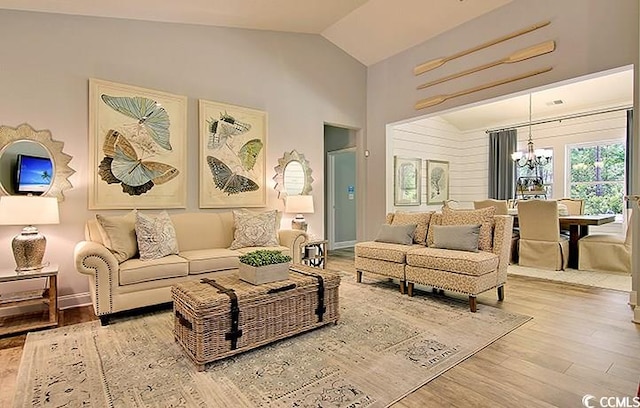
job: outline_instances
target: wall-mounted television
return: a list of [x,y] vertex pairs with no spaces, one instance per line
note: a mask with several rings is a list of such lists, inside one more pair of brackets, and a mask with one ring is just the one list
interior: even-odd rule
[[48,158],[20,154],[17,155],[16,178],[15,176],[16,190],[17,194],[29,194],[40,195],[48,190],[53,177],[53,166],[52,161]]

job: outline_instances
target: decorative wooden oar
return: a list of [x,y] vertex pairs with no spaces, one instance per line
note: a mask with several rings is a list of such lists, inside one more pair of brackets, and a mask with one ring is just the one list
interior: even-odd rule
[[463,71],[429,82],[420,85],[415,89],[421,89],[454,79],[496,66],[502,64],[507,64],[519,62],[528,59],[552,52],[555,50],[555,41],[551,40],[528,48],[517,51],[506,57],[486,64]]
[[437,105],[449,99],[475,92],[522,79],[537,75],[552,70],[552,66],[532,71],[516,76],[503,79],[457,92],[456,93],[440,95],[420,100],[415,105],[415,109],[418,110]]
[[544,21],[533,25],[511,33],[493,40],[484,43],[472,48],[459,52],[448,57],[439,58],[419,65],[414,68],[414,74],[418,75],[436,68],[451,60],[461,57],[480,50],[499,43],[533,31],[550,24],[550,21]]

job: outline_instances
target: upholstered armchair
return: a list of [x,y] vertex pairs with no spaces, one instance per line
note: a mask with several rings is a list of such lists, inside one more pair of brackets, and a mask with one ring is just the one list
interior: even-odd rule
[[546,269],[563,270],[567,267],[568,260],[569,244],[567,238],[560,235],[558,205],[555,200],[539,200],[535,199],[520,201],[518,205],[518,214],[520,231],[519,250],[519,265]]

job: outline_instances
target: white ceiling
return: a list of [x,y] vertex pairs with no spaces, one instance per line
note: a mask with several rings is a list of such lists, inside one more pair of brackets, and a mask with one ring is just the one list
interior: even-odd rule
[[256,0],[118,0],[0,0],[0,8],[8,9],[167,22],[185,23],[291,32],[320,34],[367,66],[378,62],[505,4],[513,0]]
[[[633,68],[628,68],[601,75],[594,75],[587,78],[581,78],[558,85],[552,85],[541,90],[532,90],[532,121],[547,118],[552,118],[591,111],[621,107],[629,107],[633,105]],[[504,98],[500,100],[454,111],[438,115],[462,131],[493,128],[509,125],[525,123],[529,122],[529,93],[521,95]],[[551,104],[557,100],[562,100],[562,104]],[[420,119],[412,123],[420,125]]]

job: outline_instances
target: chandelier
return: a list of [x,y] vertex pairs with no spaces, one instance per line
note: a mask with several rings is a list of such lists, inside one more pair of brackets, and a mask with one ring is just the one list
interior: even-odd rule
[[539,166],[543,166],[549,162],[552,156],[552,150],[542,149],[535,149],[533,145],[531,128],[532,124],[532,115],[531,111],[532,101],[532,95],[529,93],[529,131],[527,148],[526,152],[517,151],[511,154],[512,160],[520,167],[527,167],[532,170]]

